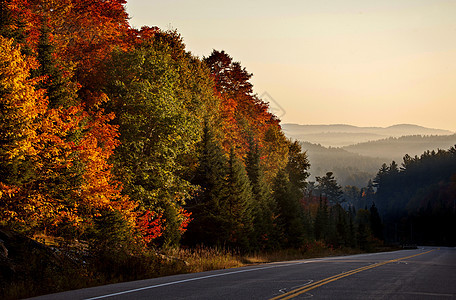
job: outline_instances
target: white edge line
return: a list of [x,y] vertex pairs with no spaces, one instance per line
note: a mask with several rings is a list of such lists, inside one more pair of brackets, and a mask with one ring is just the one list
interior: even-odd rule
[[90,298],[86,298],[85,300],[91,300],[100,299],[131,293],[144,290],[156,288],[171,285],[183,283],[193,281],[204,279],[217,277],[229,275],[234,274],[254,271],[288,266],[308,263],[316,261],[312,260],[311,261],[307,261],[289,264],[281,265],[277,265],[258,268],[243,270],[241,270],[225,273],[210,275],[199,277],[182,280],[171,282],[150,286],[129,290],[124,291]]

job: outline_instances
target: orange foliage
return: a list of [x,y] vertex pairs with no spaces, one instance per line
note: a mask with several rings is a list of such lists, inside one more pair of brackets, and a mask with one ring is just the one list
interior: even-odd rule
[[[1,147],[2,169],[12,165],[17,166],[19,179],[13,177],[0,179],[1,217],[2,221],[28,231],[39,230],[53,232],[60,226],[73,227],[73,231],[81,233],[99,211],[115,209],[121,211],[130,223],[134,222],[133,210],[136,205],[125,196],[121,195],[121,184],[113,179],[110,166],[107,162],[118,142],[116,128],[108,123],[114,115],[103,115],[102,110],[92,117],[79,106],[66,108],[49,108],[47,101],[43,96],[44,92],[35,90],[34,86],[38,81],[29,79],[30,67],[36,67],[36,62],[21,55],[19,47],[12,47],[12,40],[1,38],[0,62],[2,75],[1,86],[7,92],[2,95],[1,101],[5,111],[0,124],[3,143]],[[23,172],[28,172],[32,175],[25,176]]]
[[26,24],[29,45],[35,50],[38,42],[42,20],[46,20],[51,29],[52,36],[55,43],[57,55],[67,66],[75,67],[77,80],[82,86],[81,93],[85,102],[91,105],[97,104],[107,99],[99,89],[104,79],[104,62],[114,48],[119,47],[126,50],[129,46],[128,42],[132,40],[126,37],[130,34],[130,28],[128,22],[128,15],[125,10],[125,0],[113,0],[109,1],[99,0],[11,0],[9,5],[15,15],[19,15]]
[[165,221],[163,218],[163,214],[159,214],[150,210],[146,210],[142,215],[137,218],[136,227],[146,243],[150,243],[153,240],[163,235],[164,229],[164,225]]
[[[253,138],[261,151],[270,170],[277,170],[284,165],[286,154],[281,151],[279,157],[269,150],[276,148],[286,148],[285,139],[281,136],[274,133],[280,131],[279,121],[269,110],[268,104],[259,99],[253,92],[253,86],[249,81],[252,75],[245,70],[238,62],[233,62],[232,58],[223,51],[219,52],[214,50],[210,57],[205,60],[210,69],[215,85],[215,93],[221,100],[221,123],[224,136],[223,146],[227,154],[232,147],[238,157],[244,158],[248,150],[248,141],[249,137]],[[276,145],[280,143],[284,145]]]

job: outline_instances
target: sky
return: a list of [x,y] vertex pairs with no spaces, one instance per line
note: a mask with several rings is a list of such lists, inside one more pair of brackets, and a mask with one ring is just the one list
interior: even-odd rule
[[385,127],[396,124],[415,124],[427,127],[456,131],[456,1],[425,0],[353,0],[349,1],[331,0],[276,0],[272,1],[244,0],[219,1],[215,0],[127,0],[127,10],[130,16],[130,24],[137,29],[143,26],[157,26],[164,30],[175,29],[182,35],[187,50],[200,57],[209,56],[213,49],[224,50],[251,73],[255,92],[271,105],[271,110],[285,123],[312,124],[348,124],[358,126],[376,126]]

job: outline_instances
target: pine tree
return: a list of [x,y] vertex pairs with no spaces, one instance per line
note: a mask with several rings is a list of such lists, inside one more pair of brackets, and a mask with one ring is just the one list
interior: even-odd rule
[[337,204],[331,207],[331,217],[335,226],[331,233],[332,233],[332,241],[334,245],[341,246],[348,246],[349,234],[349,228],[348,213],[344,210],[340,204]]
[[274,240],[277,234],[274,229],[274,219],[277,208],[276,204],[266,183],[262,164],[260,158],[260,153],[258,145],[254,140],[252,136],[249,137],[249,149],[246,160],[246,169],[252,189],[254,200],[253,205],[254,227],[252,241],[252,246],[261,249],[270,248],[274,247]]
[[320,194],[320,199],[318,208],[314,224],[314,228],[315,238],[317,240],[326,240],[328,231],[329,223],[328,209],[327,205],[326,200],[325,198],[324,200]]
[[37,86],[37,88],[42,88],[46,90],[46,95],[48,99],[50,108],[57,108],[59,107],[66,108],[77,104],[76,85],[69,80],[68,75],[64,76],[63,70],[58,66],[55,54],[55,47],[51,42],[50,28],[48,27],[46,19],[43,22],[40,32],[40,36],[37,49],[37,59],[40,65],[32,74],[36,77],[44,77]]
[[291,247],[299,247],[305,239],[305,231],[303,219],[302,208],[299,202],[300,199],[296,197],[296,193],[294,193],[286,172],[284,170],[280,170],[277,174],[273,186],[273,195],[278,207],[278,226],[282,233],[281,237],[285,245]]
[[374,202],[373,202],[371,207],[370,208],[370,223],[371,229],[373,236],[381,240],[383,239],[383,227],[382,223],[377,207],[376,207]]
[[199,186],[199,190],[196,194],[187,204],[187,209],[192,213],[193,221],[189,224],[188,229],[184,236],[184,243],[193,245],[197,244],[216,245],[222,246],[228,237],[222,234],[221,230],[226,225],[225,221],[222,217],[222,202],[226,194],[225,185],[227,159],[224,155],[222,147],[209,123],[206,121],[204,126],[202,139],[199,146],[199,161],[192,184]]
[[300,239],[309,238],[311,234],[311,219],[308,219],[300,203],[304,196],[307,185],[307,179],[310,175],[308,171],[310,165],[306,153],[302,151],[301,146],[298,141],[292,142],[288,140],[288,161],[285,170],[289,179],[292,196],[295,200],[300,222],[298,223],[302,226],[300,234],[304,234]]
[[301,146],[298,141],[290,142],[289,141],[288,161],[286,169],[289,176],[290,181],[296,189],[298,191],[302,194],[307,185],[306,179],[311,175],[307,171],[310,167],[306,152],[302,152]]
[[353,248],[356,247],[356,230],[354,220],[354,215],[356,214],[351,211],[349,211],[348,216],[348,235],[347,244],[348,246]]
[[253,203],[253,198],[252,189],[243,164],[235,155],[234,148],[230,152],[227,170],[226,189],[227,193],[222,208],[222,213],[227,223],[227,228],[229,237],[228,244],[243,249],[249,249],[250,245],[249,238],[253,229],[253,217],[252,213]]
[[327,172],[325,176],[321,177],[316,177],[316,180],[318,184],[318,188],[321,194],[327,198],[330,204],[335,204],[339,202],[342,194],[343,194],[341,186],[339,185],[334,177],[332,172]]
[[357,243],[359,248],[363,250],[369,250],[371,246],[370,243],[369,238],[371,234],[370,227],[370,213],[368,210],[364,209],[359,209],[357,212],[356,218],[357,230]]

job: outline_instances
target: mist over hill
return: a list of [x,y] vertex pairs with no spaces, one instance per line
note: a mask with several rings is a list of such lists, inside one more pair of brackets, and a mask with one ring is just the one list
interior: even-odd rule
[[415,125],[396,125],[384,128],[378,127],[359,127],[348,125],[309,125],[285,124],[281,126],[289,138],[300,140],[303,151],[306,151],[311,164],[309,181],[314,181],[316,176],[322,176],[329,171],[333,172],[339,184],[343,186],[350,185],[361,187],[366,186],[369,179],[373,179],[383,163],[389,164],[394,160],[400,165],[406,153],[411,156],[419,155],[428,150],[448,149],[456,144],[456,134],[446,130],[427,128]]
[[347,151],[340,148],[327,147],[307,142],[300,142],[303,151],[306,151],[311,165],[310,170],[311,176],[308,181],[315,181],[315,176],[323,176],[329,171],[333,172],[335,177],[340,185],[344,186],[348,185],[362,187],[366,186],[369,180],[373,178],[386,158],[369,157]]
[[428,128],[416,125],[406,124],[395,125],[387,127],[360,127],[342,124],[324,125],[310,125],[288,124],[282,124],[282,128],[287,136],[294,139],[322,145],[326,147],[341,147],[361,143],[383,139],[391,137],[397,137],[413,135],[451,135],[455,133],[447,130]]
[[387,158],[390,162],[393,160],[397,162],[402,162],[403,156],[407,154],[413,157],[416,155],[419,156],[426,150],[436,150],[441,149],[445,150],[448,149],[456,144],[456,134],[451,135],[435,136],[420,136],[422,135],[405,136],[397,138],[393,137],[385,139],[346,146],[341,148],[347,151],[371,157],[380,157]]

